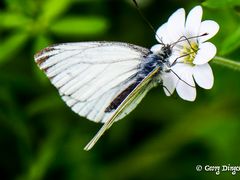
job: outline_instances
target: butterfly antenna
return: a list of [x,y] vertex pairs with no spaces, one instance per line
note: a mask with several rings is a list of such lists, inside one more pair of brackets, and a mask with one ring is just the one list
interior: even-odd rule
[[[195,36],[188,37],[184,36],[184,35],[180,37],[177,41],[171,44],[172,47],[174,47],[177,43],[185,41],[187,41],[191,48],[192,48],[191,43],[188,41],[191,39],[202,37],[208,35],[208,33],[203,33],[203,34]],[[194,51],[194,48],[193,49]]]
[[164,43],[163,43],[161,38],[157,35],[156,31],[152,24],[150,22],[142,12],[138,5],[137,1],[136,0],[132,0],[138,12],[142,18],[154,33],[161,42],[162,43],[159,43],[164,45]]
[[176,72],[171,69],[170,70],[179,80],[183,82],[189,86],[193,88],[194,88],[196,87],[192,85],[187,82],[180,77]]

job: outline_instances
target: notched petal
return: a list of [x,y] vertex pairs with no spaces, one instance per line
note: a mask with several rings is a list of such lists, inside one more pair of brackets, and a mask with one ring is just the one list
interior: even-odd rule
[[201,65],[206,63],[210,61],[216,54],[217,50],[214,44],[213,44],[209,42],[205,42],[205,43],[200,44],[199,49],[196,56],[195,57],[194,61],[192,62],[197,65]]
[[200,43],[201,42],[204,42],[209,39],[213,37],[219,30],[219,25],[214,21],[210,20],[206,20],[202,22],[200,26],[199,36],[200,35],[207,33],[207,35],[205,35],[199,38]]
[[167,27],[168,35],[172,42],[174,42],[178,40],[182,35],[184,35],[185,16],[185,11],[182,7],[181,9],[179,9],[170,16],[167,23]]
[[167,23],[165,23],[157,29],[155,37],[156,38],[158,42],[168,44],[172,43],[171,42],[168,37],[167,27]]
[[186,25],[185,25],[187,33],[188,34],[192,35],[190,36],[194,36],[198,35],[200,28],[201,21],[202,17],[202,8],[201,6],[197,6],[193,8],[189,13],[186,20]]
[[176,78],[177,76],[178,82],[176,85],[176,90],[179,96],[183,99],[189,101],[194,101],[196,97],[196,93],[195,84],[192,75],[192,67],[188,65],[184,64],[176,64],[172,69],[175,73]]
[[178,80],[177,76],[171,72],[166,72],[168,73],[165,73],[162,75],[163,87],[165,94],[168,96],[172,95],[176,87]]
[[193,76],[197,84],[201,87],[205,89],[211,89],[213,85],[214,81],[213,73],[211,68],[209,64],[207,63],[203,65],[199,65],[194,67]]
[[180,81],[179,82],[177,85],[176,90],[179,96],[183,99],[189,101],[194,101],[196,98],[196,88],[191,86],[190,86],[184,82]]
[[161,50],[163,46],[164,45],[159,44],[155,44],[157,45],[152,46],[150,50],[154,53],[156,53],[160,51],[161,51]]

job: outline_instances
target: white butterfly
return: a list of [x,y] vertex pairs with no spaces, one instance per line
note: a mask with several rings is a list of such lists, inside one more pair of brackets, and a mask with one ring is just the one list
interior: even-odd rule
[[102,127],[92,140],[86,145],[85,150],[90,150],[108,128],[116,121],[121,119],[133,110],[149,90],[161,82],[161,74],[169,71],[170,65],[168,58],[171,54],[171,45],[163,45],[161,51],[153,52],[148,49],[127,43],[113,42],[83,42],[81,43],[69,43],[54,45],[46,48],[35,55],[35,61],[46,74],[53,84],[59,91],[62,98],[71,109],[78,114],[92,121],[104,123]]

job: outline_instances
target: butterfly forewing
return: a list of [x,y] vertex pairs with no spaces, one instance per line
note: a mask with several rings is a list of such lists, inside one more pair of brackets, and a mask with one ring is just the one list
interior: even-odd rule
[[[140,63],[144,61],[144,57],[149,53],[149,50],[141,47],[125,43],[111,42],[85,42],[81,43],[68,43],[56,45],[46,48],[40,52],[35,56],[35,60],[39,66],[46,74],[50,79],[53,85],[58,89],[60,94],[67,105],[71,107],[74,112],[78,113],[78,114],[96,122],[106,122],[115,113],[115,109],[106,110],[113,101],[125,90],[132,84],[136,82],[136,77]],[[123,118],[124,114],[120,116]]]

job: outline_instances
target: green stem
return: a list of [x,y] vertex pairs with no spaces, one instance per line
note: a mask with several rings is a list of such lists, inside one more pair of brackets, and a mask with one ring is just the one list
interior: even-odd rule
[[233,60],[217,56],[216,55],[212,62],[216,64],[224,66],[229,68],[232,69],[240,71],[240,62],[233,61]]

